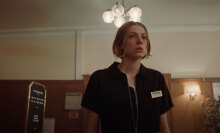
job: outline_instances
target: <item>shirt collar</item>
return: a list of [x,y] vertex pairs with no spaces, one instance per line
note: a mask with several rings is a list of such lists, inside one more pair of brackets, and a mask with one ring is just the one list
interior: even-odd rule
[[147,78],[147,72],[148,68],[146,68],[142,63],[140,66],[140,70],[138,74],[139,75],[143,77],[143,78]]
[[[116,77],[123,75],[126,75],[120,71],[118,67],[119,63],[118,62],[114,62],[108,69],[110,70],[111,74],[112,75]],[[142,63],[140,66],[140,70],[138,74],[136,75],[139,76],[140,76],[144,78],[148,78],[147,77],[146,73],[147,75],[147,70],[148,70]]]

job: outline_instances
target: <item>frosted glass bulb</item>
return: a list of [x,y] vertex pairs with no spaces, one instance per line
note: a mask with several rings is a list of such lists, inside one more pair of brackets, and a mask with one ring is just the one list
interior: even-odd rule
[[125,23],[125,19],[121,16],[122,17],[116,17],[114,21],[115,26],[118,28]]
[[141,22],[141,18],[140,17],[138,18],[134,18],[130,17],[129,20],[129,21],[140,22]]
[[118,3],[112,7],[112,12],[114,16],[119,17],[123,15],[124,13],[124,7]]
[[108,11],[110,10],[106,11],[103,13],[103,19],[105,23],[112,23],[114,19],[114,17],[112,13],[112,11]]
[[140,8],[138,7],[134,7],[129,10],[129,14],[131,18],[140,18],[142,14],[142,12]]

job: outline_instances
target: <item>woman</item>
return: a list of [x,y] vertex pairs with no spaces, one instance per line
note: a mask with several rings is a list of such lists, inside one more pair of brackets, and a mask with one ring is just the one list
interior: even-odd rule
[[121,63],[114,62],[109,68],[97,71],[92,74],[82,101],[82,106],[87,109],[89,118],[88,119],[88,133],[97,133],[99,120],[101,123],[101,127],[102,133],[156,133],[160,132],[169,133],[169,130],[167,122],[167,112],[173,105],[170,95],[166,86],[164,78],[162,74],[155,70],[144,67],[141,63],[141,60],[146,57],[150,56],[150,42],[147,30],[145,26],[138,22],[127,22],[118,29],[113,45],[113,51],[114,55],[122,59]]

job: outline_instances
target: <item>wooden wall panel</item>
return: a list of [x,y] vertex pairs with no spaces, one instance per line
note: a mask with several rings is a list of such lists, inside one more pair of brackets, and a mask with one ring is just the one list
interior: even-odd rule
[[[27,81],[22,82],[16,81],[0,81],[0,99],[1,107],[0,111],[1,116],[0,123],[0,132],[6,133],[9,132],[16,132],[20,133],[24,132],[25,124],[24,126],[26,113],[27,98],[28,92],[27,94],[28,86],[29,82]],[[24,85],[27,84],[27,86]]]
[[[173,132],[176,133],[209,133],[209,131],[204,129],[203,130],[203,125],[204,117],[203,108],[201,105],[201,101],[205,101],[205,96],[209,96],[211,97],[213,96],[212,91],[212,85],[210,81],[205,82],[201,80],[193,79],[173,79],[171,83],[171,92],[173,97],[174,107],[172,110],[173,120]],[[189,95],[184,93],[185,87],[188,84],[197,84],[200,86],[201,92],[195,99],[196,100],[190,100]]]
[[[173,118],[171,117],[173,117],[172,113],[172,109],[174,108],[171,108],[167,113],[167,117],[170,130],[170,133],[173,133]],[[166,83],[167,86],[170,94],[171,96],[172,99],[173,97],[171,89],[171,75],[169,74],[164,74],[164,76]]]
[[[75,119],[69,119],[69,111],[64,109],[65,97],[65,93],[78,92],[83,92],[83,80],[43,80],[39,81],[35,81],[44,84],[47,90],[46,104],[45,117],[51,118],[55,118],[55,133],[82,133],[82,111],[78,109],[79,118]],[[30,80],[0,80],[0,96],[1,108],[0,112],[1,116],[0,123],[0,132],[3,133],[14,132],[19,133],[23,133],[25,129],[25,122],[27,102],[27,93],[28,87],[31,82]]]
[[[171,109],[170,120],[168,116],[171,128],[172,133],[183,133],[187,132],[192,133],[209,133],[209,131],[203,129],[203,121],[204,117],[202,108],[200,102],[205,99],[205,96],[210,95],[208,96],[213,97],[212,87],[211,82],[220,82],[219,78],[206,79],[204,82],[202,79],[171,79],[169,74],[164,74],[166,82],[171,94],[174,104],[174,108]],[[85,122],[87,117],[83,109],[79,111],[80,118],[76,119],[69,119],[68,117],[69,111],[64,110],[65,92],[80,92],[84,93],[87,84],[89,79],[89,75],[84,76],[84,80],[74,81],[76,80],[47,80],[35,81],[45,85],[47,90],[46,108],[45,117],[52,118],[56,118],[55,125],[55,133],[81,133],[85,127]],[[0,112],[1,116],[0,123],[0,133],[6,133],[11,132],[22,133],[24,132],[25,124],[26,109],[27,99],[27,93],[28,85],[32,82],[29,80],[0,80]],[[193,82],[198,84],[201,88],[201,94],[197,96],[194,101],[190,101],[188,95],[184,94],[184,85]]]
[[[86,109],[84,108],[82,108],[83,116],[82,114],[83,120],[83,133],[86,133],[87,132],[88,118],[88,113]],[[83,92],[85,92],[88,82],[90,78],[90,75],[84,75],[83,78],[83,85],[84,83],[83,87],[83,89],[84,87]]]

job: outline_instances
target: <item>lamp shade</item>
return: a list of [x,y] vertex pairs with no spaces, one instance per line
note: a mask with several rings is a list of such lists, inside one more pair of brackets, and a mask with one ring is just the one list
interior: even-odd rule
[[105,23],[112,23],[114,19],[114,17],[111,10],[108,10],[104,12],[103,15],[103,19]]
[[185,93],[188,94],[192,94],[193,95],[198,94],[202,93],[201,92],[199,85],[187,85],[185,89]]
[[134,18],[130,17],[129,20],[129,21],[140,22],[141,22],[141,18]]
[[129,11],[129,16],[132,18],[140,18],[142,14],[142,13],[141,9],[138,7],[132,7]]
[[117,4],[112,7],[112,12],[114,16],[119,17],[123,15],[124,13],[124,7],[118,3],[115,3]]
[[122,17],[116,17],[114,21],[115,26],[118,28],[125,23],[125,19],[121,16]]
[[114,25],[118,28],[125,23],[125,17],[130,16],[129,21],[139,22],[141,21],[141,17],[142,13],[141,9],[135,5],[131,7],[127,10],[125,12],[124,2],[123,0],[123,4],[122,6],[119,2],[115,2],[117,3],[110,9],[109,9],[103,13],[103,19],[105,23],[112,23],[114,20]]

